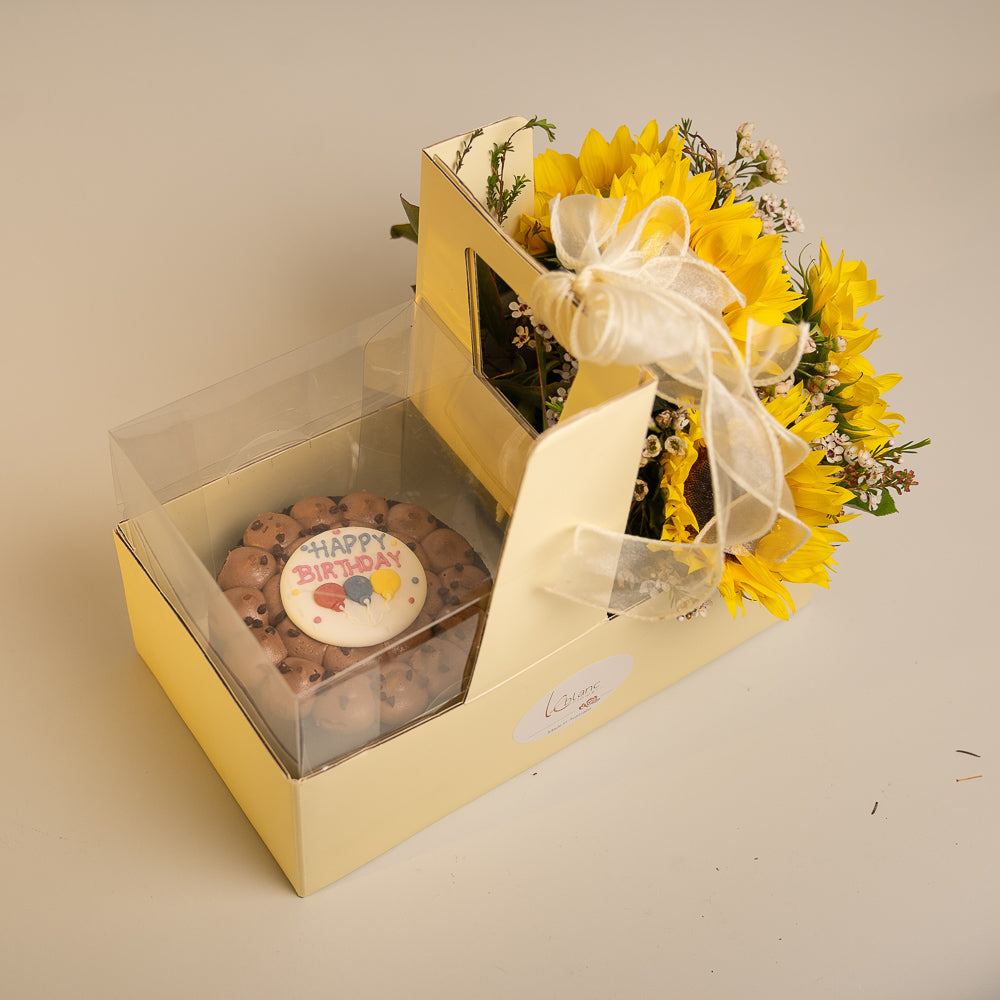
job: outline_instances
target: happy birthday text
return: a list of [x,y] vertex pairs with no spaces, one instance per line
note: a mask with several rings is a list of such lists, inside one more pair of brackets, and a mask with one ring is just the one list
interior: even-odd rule
[[[291,565],[291,569],[297,576],[299,585],[347,578],[361,574],[367,574],[384,567],[400,569],[401,552],[385,548],[385,534],[361,532],[357,534],[331,535],[310,541],[300,546],[299,551],[309,553],[318,561],[314,564]],[[375,554],[368,553],[370,548]]]

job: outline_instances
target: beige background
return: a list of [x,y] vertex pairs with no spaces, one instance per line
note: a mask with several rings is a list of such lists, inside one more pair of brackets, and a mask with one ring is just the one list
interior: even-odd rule
[[[546,997],[987,998],[1000,996],[1000,745],[995,641],[997,547],[995,247],[1000,83],[992,50],[1000,24],[993,2],[732,3],[401,3],[0,0],[0,256],[4,453],[0,747],[4,756],[0,837],[0,980],[11,997]],[[299,901],[132,649],[111,542],[114,508],[105,429],[405,299],[414,274],[413,248],[387,240],[400,192],[416,198],[420,146],[512,113],[543,114],[559,124],[559,149],[576,151],[587,129],[691,117],[722,144],[745,118],[780,144],[793,174],[785,193],[806,218],[809,238],[864,257],[886,298],[870,311],[883,333],[872,360],[907,377],[890,398],[908,417],[907,436],[936,438],[916,463],[921,483],[898,518],[854,524],[835,584],[803,613],[313,897]]]

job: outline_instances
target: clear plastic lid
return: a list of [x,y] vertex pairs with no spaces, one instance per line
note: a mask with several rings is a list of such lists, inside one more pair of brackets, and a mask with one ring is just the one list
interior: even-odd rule
[[[434,427],[475,378],[456,341],[420,307],[407,304],[217,384],[111,431],[120,534],[192,634],[273,753],[292,776],[304,776],[461,702],[468,688],[509,513],[497,496],[516,489],[517,467],[507,472],[503,492],[476,477]],[[420,338],[419,378],[411,371],[415,336]],[[460,434],[464,419],[459,407],[451,416]]]

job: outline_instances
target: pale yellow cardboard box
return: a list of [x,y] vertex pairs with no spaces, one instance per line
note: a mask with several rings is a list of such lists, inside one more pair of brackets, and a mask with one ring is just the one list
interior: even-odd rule
[[[578,524],[623,531],[656,386],[640,369],[583,367],[559,424],[535,438],[475,373],[475,253],[525,297],[539,268],[489,217],[481,202],[489,144],[508,137],[524,120],[510,119],[487,128],[456,176],[451,167],[465,136],[423,150],[416,304],[410,310],[347,336],[360,345],[373,330],[365,359],[365,388],[353,419],[310,437],[308,413],[288,432],[276,427],[272,440],[254,440],[225,467],[193,467],[209,446],[186,443],[165,459],[157,428],[202,405],[202,398],[146,421],[142,437],[122,428],[112,436],[122,515],[116,540],[136,647],[298,893],[304,895],[326,886],[463,804],[536,763],[769,626],[773,620],[758,608],[734,621],[723,606],[692,622],[643,622],[568,601],[549,591]],[[327,767],[302,766],[263,735],[252,705],[237,697],[231,675],[254,641],[240,633],[235,613],[222,608],[206,562],[258,512],[288,504],[287,475],[353,463],[354,475],[391,483],[393,451],[383,443],[399,430],[398,403],[379,410],[380,393],[420,413],[472,481],[482,509],[492,508],[497,531],[473,538],[494,573],[494,586],[474,668],[459,704]],[[285,358],[214,390],[213,398],[253,407],[255,386],[280,386],[291,362]],[[521,132],[507,164],[510,172],[531,175],[531,136]],[[404,340],[410,352],[408,366],[393,363]],[[511,218],[534,196],[529,184]]]

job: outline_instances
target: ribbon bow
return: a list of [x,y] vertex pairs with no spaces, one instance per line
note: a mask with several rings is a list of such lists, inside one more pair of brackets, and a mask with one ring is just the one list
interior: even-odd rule
[[618,230],[627,201],[582,194],[551,201],[551,230],[559,261],[565,269],[540,275],[532,290],[532,309],[565,349],[583,362],[644,365],[659,381],[658,394],[679,406],[698,409],[710,464],[714,514],[691,543],[655,541],[584,526],[577,528],[574,550],[563,560],[567,578],[553,590],[581,602],[607,608],[610,586],[612,611],[654,620],[693,611],[717,589],[727,549],[753,548],[768,534],[768,556],[780,562],[809,537],[809,530],[796,516],[784,475],[808,454],[809,447],[769,415],[754,388],[777,383],[793,373],[802,355],[807,330],[749,322],[744,353],[739,350],[721,316],[726,305],[746,300],[723,273],[689,250],[690,224],[684,205],[670,196],[658,199]]

